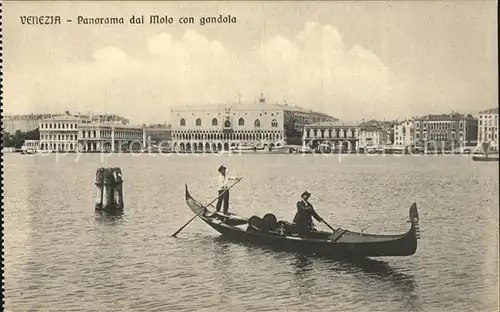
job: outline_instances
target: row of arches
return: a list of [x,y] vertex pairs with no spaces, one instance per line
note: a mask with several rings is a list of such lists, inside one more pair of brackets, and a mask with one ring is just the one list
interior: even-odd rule
[[72,152],[76,150],[76,143],[48,143],[42,142],[40,145],[40,149],[43,151],[70,151]]
[[359,142],[356,140],[345,140],[347,141],[341,140],[328,141],[318,140],[309,140],[305,141],[305,145],[311,148],[316,149],[320,149],[328,151],[354,151],[358,150],[359,146]]
[[351,138],[356,138],[357,132],[356,130],[352,129],[351,130],[345,129],[306,129],[305,134],[306,138],[344,138],[350,137]]
[[[253,124],[255,128],[260,128],[261,126],[261,121],[258,119],[256,119]],[[245,126],[245,122],[244,118],[239,118],[238,121],[238,126],[240,127]],[[278,127],[278,122],[276,119],[272,119],[271,122],[271,127],[276,128]],[[195,126],[200,127],[202,126],[202,120],[198,117],[195,121]],[[179,125],[184,128],[186,125],[186,119],[182,118],[181,117]],[[211,124],[213,126],[218,126],[219,122],[217,118],[213,118]],[[227,119],[224,124],[224,127],[228,128],[231,127],[231,122]]]
[[212,133],[208,132],[173,132],[171,137],[175,140],[280,140],[284,139],[284,134],[280,132],[274,132],[270,131],[262,132],[249,132],[243,131],[241,132],[233,132],[229,133],[221,132]]
[[[232,148],[237,147],[241,142],[175,142],[172,146],[172,150],[178,152],[213,152],[228,151]],[[269,147],[273,147],[281,145],[276,143],[272,142],[262,144],[263,148]]]

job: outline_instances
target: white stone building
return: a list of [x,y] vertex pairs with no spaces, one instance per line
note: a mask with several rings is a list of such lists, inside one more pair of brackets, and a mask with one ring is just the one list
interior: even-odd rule
[[348,152],[353,152],[359,150],[359,133],[360,129],[356,126],[343,123],[339,121],[333,122],[322,122],[306,125],[304,126],[303,145],[308,146],[314,149],[319,148],[326,150],[332,150]]
[[130,151],[139,151],[146,148],[146,130],[141,126],[117,124],[89,123],[82,123],[78,129],[78,147],[80,152],[108,152],[113,151],[117,152]]
[[330,120],[335,119],[325,114],[305,110],[301,108],[287,105],[267,104],[262,95],[258,103],[208,106],[193,107],[187,106],[172,109],[172,148],[177,151],[215,151],[226,150],[239,145],[252,145],[257,147],[274,146],[282,146],[286,144],[287,134],[291,131],[297,131],[302,123],[306,124],[312,120]]
[[498,151],[498,128],[499,124],[498,117],[498,108],[493,108],[479,112],[478,137],[477,141],[479,146],[484,142],[489,142],[491,150]]
[[404,147],[410,147],[414,146],[415,142],[415,130],[413,121],[409,120],[406,120],[394,125],[394,145]]
[[50,152],[97,152],[107,150],[120,151],[134,149],[134,150],[141,149],[145,146],[146,135],[142,126],[136,126],[125,124],[128,120],[115,115],[110,115],[111,121],[105,120],[99,123],[92,122],[95,118],[87,116],[76,116],[67,114],[52,117],[41,120],[39,124],[40,139],[39,150]]
[[78,127],[81,121],[80,118],[69,115],[60,115],[41,120],[39,124],[40,142],[40,150],[43,151],[66,152],[77,152],[78,132]]

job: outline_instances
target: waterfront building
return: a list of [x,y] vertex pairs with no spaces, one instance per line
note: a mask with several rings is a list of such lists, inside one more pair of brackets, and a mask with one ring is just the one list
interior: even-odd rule
[[359,147],[364,149],[368,147],[381,147],[386,144],[388,135],[386,131],[379,126],[360,126],[358,130],[359,136]]
[[303,145],[313,149],[320,148],[324,150],[340,150],[344,152],[356,152],[359,148],[359,136],[360,128],[357,126],[344,123],[339,121],[333,122],[320,122],[304,126],[303,141]]
[[79,116],[80,118],[89,120],[92,123],[113,124],[129,125],[130,124],[130,120],[124,117],[114,114],[89,114],[85,115],[81,115]]
[[146,148],[149,150],[155,151],[159,150],[163,151],[171,149],[172,133],[172,129],[171,125],[161,124],[156,125],[148,125],[145,127],[146,135]]
[[394,135],[394,127],[398,122],[394,120],[388,121],[368,120],[370,121],[364,121],[358,125],[362,128],[364,127],[375,128],[381,129],[381,131],[385,132],[385,141],[381,143],[383,144],[381,145],[388,145],[392,144],[395,140]]
[[405,120],[394,125],[394,145],[404,147],[413,147],[415,143],[415,135],[414,122],[411,120]]
[[[145,144],[145,134],[142,126],[132,126],[128,124],[129,120],[120,116],[112,114],[107,115],[103,114],[99,115],[71,114],[67,111],[65,114],[53,115],[40,121],[38,126],[40,134],[40,139],[39,150],[44,151],[67,152],[87,151],[90,152],[97,152],[103,150],[123,150],[131,148],[137,148],[141,149]],[[139,143],[132,144],[134,141]]]
[[484,142],[490,142],[490,149],[494,151],[498,151],[498,127],[499,123],[498,118],[498,107],[479,112],[479,124],[478,135],[477,140],[479,145]]
[[451,114],[429,115],[424,116],[414,119],[415,139],[415,145],[418,146],[432,148],[436,145],[439,149],[443,148],[448,150],[452,150],[460,147],[469,146],[475,146],[478,133],[478,120],[471,115],[466,115],[453,112]]
[[146,131],[143,126],[103,123],[83,123],[79,125],[78,132],[78,150],[82,152],[117,152],[140,151],[146,148]]
[[315,112],[286,104],[267,104],[262,94],[258,103],[244,104],[205,106],[197,107],[185,106],[172,109],[172,145],[174,150],[183,151],[213,151],[228,150],[232,147],[243,145],[252,145],[256,147],[276,147],[288,144],[295,137],[300,143],[304,125],[314,121],[335,120],[335,118],[322,113]]
[[36,153],[39,150],[40,146],[40,141],[38,140],[25,140],[22,147],[21,148],[21,152],[24,154]]
[[63,113],[39,114],[23,114],[7,115],[3,117],[3,131],[12,134],[18,130],[24,132],[28,132],[39,128],[40,124],[43,120],[62,117],[67,116],[72,116],[79,119],[84,122],[113,123],[130,124],[130,120],[115,114],[82,114],[80,113],[72,114],[68,111]]
[[80,118],[69,115],[60,115],[43,119],[39,122],[40,144],[40,150],[43,151],[72,152],[77,152],[78,131],[78,127],[81,122]]
[[17,131],[28,132],[34,130],[39,127],[39,124],[41,120],[46,118],[50,118],[54,116],[58,116],[59,115],[47,114],[17,114],[15,115],[7,115],[2,118],[3,127],[3,131],[7,133],[13,134]]

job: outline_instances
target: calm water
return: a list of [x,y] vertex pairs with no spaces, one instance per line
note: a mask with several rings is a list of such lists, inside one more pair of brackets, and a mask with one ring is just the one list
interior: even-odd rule
[[[4,205],[5,308],[11,311],[217,311],[498,311],[498,240],[499,200],[498,163],[474,162],[467,156],[351,156],[347,157],[286,155],[200,156],[122,155],[101,159],[100,155],[84,155],[76,162],[76,156],[25,156],[10,154],[4,156],[5,200]],[[247,215],[274,212],[279,219],[292,220],[299,194],[306,189],[311,191],[316,209],[331,225],[374,233],[400,233],[409,229],[406,221],[409,207],[414,201],[419,205],[421,236],[416,256],[382,259],[355,264],[301,256],[227,242],[200,220],[195,220],[174,239],[169,236],[193,216],[184,203],[184,183],[188,183],[193,196],[206,203],[215,198],[215,173],[220,164],[227,165],[230,174],[245,177],[231,192],[232,211]],[[120,217],[106,217],[94,213],[95,171],[99,166],[120,166],[124,173],[125,214]]]

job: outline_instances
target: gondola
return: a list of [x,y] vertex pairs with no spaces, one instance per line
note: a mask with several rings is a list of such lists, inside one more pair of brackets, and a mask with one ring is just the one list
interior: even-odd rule
[[[473,155],[472,157],[473,161],[493,161],[498,162],[499,160],[498,151],[490,151],[491,142],[482,142],[481,145],[482,155]],[[493,156],[490,155],[494,154],[493,155]]]
[[481,155],[479,156],[473,155],[472,157],[473,161],[494,161],[499,162],[499,156],[486,156]]
[[185,198],[187,206],[204,222],[224,236],[234,241],[253,243],[259,245],[264,245],[287,251],[306,253],[332,258],[402,257],[414,255],[417,249],[417,239],[419,239],[419,223],[418,212],[416,204],[412,204],[409,210],[409,220],[411,227],[406,233],[397,235],[378,235],[354,232],[339,227],[332,232],[320,231],[312,231],[305,237],[300,237],[293,229],[293,225],[285,221],[277,221],[274,215],[268,214],[261,218],[254,216],[247,219],[234,214],[226,215],[212,211],[204,206],[192,197],[186,184],[185,191]]

